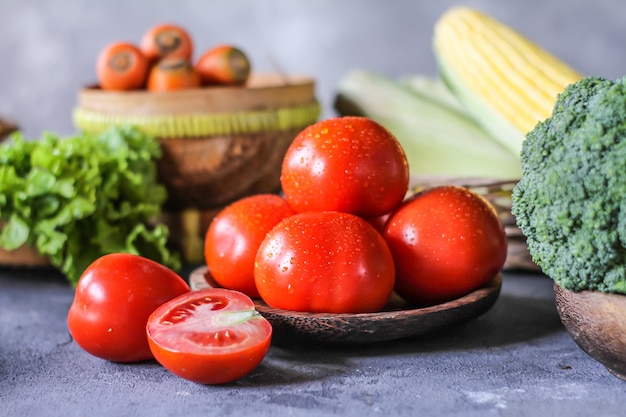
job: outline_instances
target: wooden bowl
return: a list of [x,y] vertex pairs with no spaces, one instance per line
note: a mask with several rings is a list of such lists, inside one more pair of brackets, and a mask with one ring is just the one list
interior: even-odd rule
[[17,127],[13,122],[0,118],[0,142],[4,141],[10,134],[14,132],[18,129]]
[[626,296],[595,291],[588,291],[574,292],[563,288],[555,283],[554,287],[555,299],[557,310],[563,324],[574,340],[583,351],[606,367],[607,370],[619,378],[626,380]]
[[246,87],[209,87],[158,93],[142,90],[123,92],[106,91],[96,87],[82,89],[78,94],[78,103],[73,115],[74,123],[80,130],[90,133],[98,133],[112,126],[131,125],[159,139],[164,153],[158,163],[158,177],[168,190],[167,208],[173,210],[195,209],[208,210],[223,206],[237,199],[251,194],[279,191],[280,168],[284,154],[295,137],[304,127],[317,121],[320,114],[320,106],[315,97],[313,79],[306,77],[265,74],[252,74]]
[[0,248],[0,266],[6,266],[19,268],[26,267],[46,267],[51,266],[50,260],[39,253],[37,250],[25,245],[24,245],[14,250],[8,251]]
[[[483,287],[455,300],[432,306],[420,308],[413,306],[394,294],[381,312],[371,313],[343,314],[312,313],[283,310],[270,307],[260,299],[255,300],[256,309],[272,324],[274,332],[273,340],[280,344],[303,343],[332,344],[345,345],[381,342],[420,336],[439,329],[466,322],[479,316],[489,310],[498,298],[501,288],[502,278],[499,273]],[[192,271],[189,280],[192,291],[219,286],[212,277],[207,267],[203,266]]]

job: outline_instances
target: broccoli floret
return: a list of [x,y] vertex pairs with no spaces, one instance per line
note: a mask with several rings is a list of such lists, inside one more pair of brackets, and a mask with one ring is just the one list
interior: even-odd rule
[[596,77],[587,77],[567,87],[557,100],[552,115],[527,134],[521,151],[522,177],[512,192],[513,212],[519,227],[525,236],[532,259],[541,269],[561,287],[574,291],[589,290],[626,294],[626,77],[614,81]]

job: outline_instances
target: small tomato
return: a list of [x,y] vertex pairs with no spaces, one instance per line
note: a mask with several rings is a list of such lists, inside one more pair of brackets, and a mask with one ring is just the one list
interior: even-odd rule
[[200,86],[200,80],[198,75],[189,61],[183,58],[171,57],[163,59],[153,66],[149,73],[147,84],[147,89],[152,92],[161,92],[185,89],[192,88],[196,88]]
[[135,45],[124,42],[117,42],[106,46],[98,56],[96,64],[96,71],[100,87],[107,90],[115,90],[119,91],[137,89],[144,87],[149,67],[147,59]]
[[166,23],[153,26],[149,30],[145,32],[141,40],[140,46],[142,51],[152,64],[163,58],[168,57],[176,57],[188,60],[192,60],[193,48],[193,42],[189,33],[183,27],[173,24]]
[[246,54],[240,49],[230,45],[219,45],[207,51],[200,57],[196,63],[195,68],[200,76],[203,85],[245,85],[251,71],[251,64]]
[[256,254],[261,243],[269,231],[283,219],[295,213],[283,198],[278,195],[270,194],[259,194],[240,199],[221,210],[212,221],[206,234],[204,254],[207,265],[216,282],[222,287],[240,291],[253,298],[260,297],[254,281],[254,263]]

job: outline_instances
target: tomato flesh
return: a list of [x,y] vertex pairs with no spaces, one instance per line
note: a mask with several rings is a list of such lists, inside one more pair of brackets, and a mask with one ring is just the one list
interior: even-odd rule
[[171,372],[185,379],[202,384],[222,384],[234,381],[252,372],[261,363],[271,344],[272,328],[270,323],[256,311],[253,301],[242,292],[219,288],[212,288],[185,294],[170,301],[157,308],[148,320],[146,331],[151,351],[158,362]]
[[397,271],[395,288],[397,293],[408,300],[425,305],[440,303],[462,296],[482,286],[502,269],[507,255],[507,238],[502,224],[494,208],[482,197],[468,189],[452,186],[441,186],[426,190],[405,201],[387,220],[383,234],[393,254]]

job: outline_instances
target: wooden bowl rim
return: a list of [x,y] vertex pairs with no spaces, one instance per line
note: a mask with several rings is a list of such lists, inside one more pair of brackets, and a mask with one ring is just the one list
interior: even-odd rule
[[[276,335],[281,339],[289,342],[310,341],[326,344],[361,344],[387,341],[418,336],[431,331],[468,321],[488,311],[498,299],[502,283],[502,274],[498,273],[484,286],[462,297],[436,305],[425,307],[409,306],[396,296],[392,296],[392,307],[388,306],[379,312],[369,313],[347,313],[341,314],[300,312],[283,310],[270,307],[258,298],[254,300],[257,311],[277,327]],[[189,279],[192,290],[214,287],[220,287],[214,281],[205,279],[211,276],[206,265],[197,268],[191,272]],[[198,283],[207,285],[202,288]]]
[[[263,301],[259,299],[254,300],[256,306],[259,312],[264,312],[309,318],[313,317],[320,319],[341,317],[347,319],[360,319],[373,318],[396,317],[400,314],[427,314],[452,308],[456,308],[461,305],[473,303],[483,298],[489,294],[501,288],[502,280],[502,274],[498,273],[483,286],[461,297],[442,303],[426,307],[412,306],[397,299],[393,300],[379,312],[367,313],[318,313],[291,311],[270,307]],[[211,277],[208,267],[205,265],[197,268],[190,273],[190,283],[198,283],[201,276],[209,287],[220,287]]]
[[559,283],[554,282],[553,285],[555,294],[559,294],[570,298],[579,300],[583,299],[600,298],[607,300],[611,300],[617,303],[625,303],[624,305],[626,306],[626,294],[611,293],[607,292],[593,290],[589,290],[573,291],[563,287],[558,284]]
[[106,96],[113,97],[154,97],[158,96],[165,97],[185,97],[197,95],[201,95],[220,94],[226,92],[237,92],[269,90],[280,90],[296,88],[302,86],[313,86],[315,83],[315,78],[305,75],[285,75],[270,73],[255,73],[251,75],[247,84],[240,86],[210,86],[162,92],[151,92],[144,89],[121,91],[104,90],[98,84],[92,84],[82,87],[79,91],[80,95]]
[[220,114],[288,108],[316,104],[315,86],[313,78],[302,76],[291,76],[286,80],[277,74],[255,74],[246,86],[211,86],[178,90],[166,92],[151,92],[146,90],[118,91],[105,90],[92,86],[80,89],[78,93],[75,109],[100,115],[149,116],[175,116],[195,114]]

